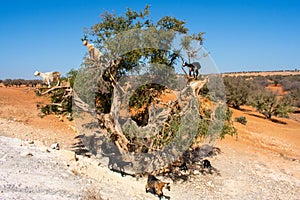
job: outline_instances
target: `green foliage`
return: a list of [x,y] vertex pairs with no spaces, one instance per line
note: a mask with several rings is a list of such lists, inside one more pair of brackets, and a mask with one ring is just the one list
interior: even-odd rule
[[253,84],[257,87],[263,88],[269,85],[270,84],[267,77],[259,75],[258,76],[254,76],[250,78],[253,80]]
[[[51,103],[41,107],[41,111],[44,115],[55,114],[68,114],[72,113],[72,97],[73,96],[69,95],[69,92],[63,88],[61,88],[53,91],[51,91],[50,96]],[[39,94],[42,92],[39,90],[45,90],[40,88],[36,90],[36,94],[40,95]],[[70,121],[73,118],[69,118]]]
[[291,107],[291,99],[287,96],[283,96],[282,98],[278,98],[276,94],[269,91],[265,89],[265,90],[258,91],[253,95],[251,103],[253,107],[254,107],[258,110],[257,111],[264,115],[267,119],[271,119],[272,116],[284,117],[286,118],[288,117],[288,113],[292,112]]
[[[223,122],[222,126],[222,130],[220,136],[219,136],[222,140],[226,135],[235,136],[233,135],[237,136],[237,130],[234,126],[232,122],[232,114],[233,114],[232,110],[231,110],[225,105],[221,105],[223,106],[219,106],[216,110],[217,116],[219,123]],[[218,114],[219,113],[221,114]]]
[[282,86],[284,90],[288,92],[288,96],[290,97],[292,101],[292,105],[295,106],[300,107],[300,75],[290,75],[288,76],[282,76],[279,82]]
[[[158,137],[154,138],[153,144],[153,148],[155,149],[159,149],[165,147],[170,144],[170,142],[174,141],[175,136],[176,138],[176,132],[178,135],[179,130],[181,126],[181,117],[180,117],[177,112],[176,115],[170,116],[169,116],[167,121],[168,121],[169,124],[170,125],[165,128],[162,129],[159,133]],[[177,148],[183,145],[182,142],[185,140],[178,140],[182,144],[174,144],[178,147]]]
[[130,108],[138,108],[138,109],[144,106],[148,107],[153,101],[154,98],[157,97],[161,93],[163,89],[166,89],[166,87],[161,85],[155,84],[148,84],[144,85],[135,90],[134,94],[130,97],[129,104]]
[[[175,65],[177,60],[181,61],[179,56],[180,52],[176,49],[172,49],[172,43],[175,36],[175,31],[183,34],[187,34],[189,30],[185,27],[186,22],[173,17],[167,16],[158,19],[156,23],[150,16],[149,6],[147,4],[143,11],[134,11],[129,8],[123,15],[117,15],[113,13],[106,12],[101,15],[101,21],[97,23],[85,31],[86,36],[89,37],[91,42],[95,44],[106,57],[111,59],[122,58],[120,63],[116,67],[107,69],[103,76],[106,84],[104,89],[103,82],[99,83],[100,88],[96,89],[97,93],[94,93],[101,104],[99,111],[108,113],[111,102],[112,92],[112,81],[109,77],[107,72],[109,72],[117,82],[123,75],[132,75],[130,73],[150,75],[152,77],[156,77],[157,82],[164,78],[163,82],[166,83],[165,79],[171,81],[175,73]],[[148,97],[141,95],[131,97],[130,104],[137,103],[136,107],[141,107]],[[203,40],[203,32],[189,36],[195,40]],[[90,66],[85,64],[83,71]],[[147,91],[142,92],[138,90],[138,93],[147,93]]]
[[247,120],[245,116],[241,116],[239,117],[235,117],[234,121],[238,122],[244,125],[248,124],[247,123]]
[[12,79],[5,79],[3,82],[3,83],[5,87],[9,87],[12,86]]
[[[119,76],[130,70],[137,68],[140,64],[151,63],[164,64],[165,66],[174,67],[174,61],[180,57],[177,53],[175,49],[171,49],[171,44],[175,35],[175,31],[183,34],[187,34],[189,30],[185,27],[186,22],[173,17],[167,16],[163,17],[156,22],[154,22],[150,15],[149,6],[147,5],[141,12],[132,11],[129,7],[124,14],[120,16],[107,12],[101,15],[102,21],[92,26],[86,33],[92,38],[92,42],[97,44],[100,50],[106,53],[105,56],[111,57],[112,56],[122,56],[122,62],[118,65],[117,73]],[[203,40],[203,33],[191,35],[190,37],[196,40]],[[145,46],[148,44],[154,45],[159,48],[149,48],[140,46],[142,40]],[[136,47],[141,47],[132,51],[132,47]],[[130,52],[124,51],[124,49],[130,49]],[[125,33],[127,37],[123,37]],[[129,31],[134,30],[133,33]],[[110,52],[108,55],[107,50]]]
[[74,86],[74,84],[77,74],[78,74],[78,70],[72,69],[66,74],[66,77],[70,83],[70,85],[73,89]]
[[250,92],[252,92],[253,85],[252,85],[251,81],[245,79],[244,77],[239,76],[237,77],[224,77],[224,83],[226,91],[226,97],[227,103],[230,107],[231,106],[236,109],[240,109],[240,106],[244,105],[247,103]]
[[42,81],[40,80],[32,80],[16,79],[6,79],[1,82],[3,83],[5,87],[10,87],[12,86],[19,87],[23,85],[28,86],[34,87],[38,84],[42,84]]
[[237,130],[233,125],[231,118],[232,118],[232,111],[225,105],[221,105],[216,108],[216,109],[214,113],[208,118],[206,117],[201,119],[199,123],[199,127],[198,132],[199,133],[198,137],[204,138],[209,137],[212,139],[216,137],[223,139],[226,135],[234,136],[235,134],[237,137]]
[[290,97],[292,101],[294,106],[300,107],[300,83],[299,81],[297,85],[299,86],[292,88],[289,92],[289,97]]
[[197,58],[197,51],[192,51],[194,50],[191,46],[193,43],[198,42],[198,48],[200,43],[204,40],[203,38],[203,34],[204,36],[205,32],[201,32],[197,34],[187,35],[181,38],[181,44],[183,49],[187,52],[188,52],[188,62],[191,62],[191,59],[194,58],[194,59]]
[[270,75],[265,77],[270,80],[271,82],[272,80],[275,85],[275,86],[279,86],[278,85],[282,80],[284,77],[285,76],[279,75]]
[[[127,12],[120,16],[106,12],[101,15],[101,21],[90,28],[86,33],[92,43],[94,43],[106,57],[113,60],[121,57],[120,63],[116,66],[108,66],[99,78],[93,70],[91,65],[84,63],[84,67],[77,73],[81,76],[77,76],[75,86],[79,87],[78,96],[85,102],[92,106],[93,99],[96,99],[96,106],[100,112],[109,112],[111,106],[113,90],[113,82],[108,75],[108,71],[118,82],[123,76],[130,77],[138,77],[135,75],[143,75],[155,79],[157,83],[163,83],[171,89],[176,76],[175,69],[175,64],[182,61],[180,57],[180,50],[176,49],[172,49],[172,43],[176,35],[175,31],[187,35],[189,30],[185,27],[186,22],[169,16],[163,17],[156,22],[150,18],[149,6],[146,6],[144,10],[137,12],[127,8]],[[191,132],[199,132],[199,136],[223,137],[227,134],[232,135],[236,134],[236,129],[233,127],[231,119],[232,112],[224,106],[220,106],[215,112],[211,111],[201,120],[198,111],[196,106],[188,115],[180,116],[179,114],[180,110],[174,109],[172,114],[168,118],[163,128],[154,138],[150,138],[154,149],[163,148],[176,138],[183,143],[173,144],[179,148],[191,143],[186,140],[193,140],[195,136],[188,137]],[[147,124],[143,122],[148,114],[148,107],[154,103],[153,99],[159,96],[166,87],[151,82],[136,80],[144,83],[142,87],[137,88],[129,100],[129,105],[131,109],[138,109],[146,107],[141,120],[139,115],[135,120],[137,125],[142,126]],[[208,89],[206,91],[208,96],[215,102],[221,101],[225,99],[225,90],[220,77],[211,76]],[[203,41],[203,32],[200,33],[188,35],[181,41],[182,49],[186,50],[191,50],[193,43]],[[143,144],[146,141],[139,141],[133,134],[136,128],[133,124],[125,124],[124,134],[129,141],[135,145],[139,143]],[[140,138],[145,139],[139,134],[147,134],[146,133],[138,133]],[[189,127],[181,127],[184,124]],[[91,95],[92,90],[96,91]]]
[[[74,119],[71,116],[73,110],[72,109],[72,95],[68,89],[71,89],[69,88],[58,88],[49,92],[51,93],[47,94],[49,95],[50,99],[50,104],[41,107],[41,112],[45,115],[53,114],[57,114],[68,115],[68,119],[70,120]],[[66,78],[62,78],[61,80],[68,81],[70,82],[70,86],[73,87],[74,85],[75,79],[78,72],[77,70],[71,69],[67,74]],[[35,91],[38,96],[39,96],[44,92],[50,88],[39,88]]]

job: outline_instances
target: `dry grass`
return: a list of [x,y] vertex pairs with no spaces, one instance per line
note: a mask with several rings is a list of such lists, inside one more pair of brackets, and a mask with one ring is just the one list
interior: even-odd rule
[[90,189],[86,189],[83,191],[82,198],[81,196],[80,200],[104,200],[101,195],[100,190],[98,190],[95,188],[88,188]]

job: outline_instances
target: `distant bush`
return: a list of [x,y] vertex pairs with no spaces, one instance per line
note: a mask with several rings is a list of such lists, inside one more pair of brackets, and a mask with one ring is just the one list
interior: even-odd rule
[[78,73],[78,70],[72,69],[66,74],[66,78],[68,82],[69,81],[70,82],[70,86],[73,88],[76,77]]
[[257,86],[261,87],[265,87],[269,85],[268,78],[263,76],[254,76],[253,79],[253,83]]
[[251,102],[252,106],[256,108],[258,112],[259,112],[264,115],[267,119],[271,119],[272,116],[276,116],[281,117],[288,118],[288,113],[292,112],[291,106],[292,104],[291,98],[288,96],[283,96],[283,97],[279,99],[276,94],[264,89],[265,90],[258,91],[253,94]]
[[43,80],[36,80],[38,79],[34,80],[27,80],[25,85],[28,87],[36,87],[39,83],[41,86],[43,82],[41,81]]
[[288,91],[295,87],[299,87],[300,79],[300,75],[290,75],[288,76],[283,76],[283,78],[279,80],[279,84],[281,84],[284,90],[287,91]]
[[267,76],[266,77],[266,78],[272,81],[273,81],[273,82],[275,85],[276,86],[283,80],[285,76],[279,75],[269,75]]
[[7,87],[11,87],[12,85],[12,79],[5,79],[3,82],[4,86]]
[[288,79],[284,79],[280,81],[280,83],[284,91],[288,91],[292,89],[293,88],[296,83],[297,85],[297,82],[293,82],[293,81]]
[[252,90],[252,82],[248,80],[247,80],[243,77],[240,76],[236,77],[224,77],[224,82],[226,94],[226,100],[228,105],[231,106],[236,109],[240,109],[240,106],[244,105],[247,103],[249,95]]
[[288,96],[291,98],[293,106],[300,107],[300,83],[298,83],[299,85],[298,87],[294,87],[294,88],[290,90]]
[[21,87],[21,85],[26,85],[26,80],[22,79],[13,79],[12,81],[12,85],[17,87]]
[[241,116],[239,117],[235,117],[234,121],[238,122],[244,125],[248,124],[247,123],[247,120],[245,116]]
[[279,85],[280,83],[283,88],[283,90],[288,92],[288,96],[291,98],[292,106],[295,106],[300,107],[300,75],[288,75],[290,76],[285,76],[280,80],[279,81]]
[[7,87],[9,87],[14,86],[19,87],[23,85],[27,86],[36,87],[37,84],[42,84],[42,81],[40,80],[33,80],[17,79],[5,79],[5,80],[1,82]]

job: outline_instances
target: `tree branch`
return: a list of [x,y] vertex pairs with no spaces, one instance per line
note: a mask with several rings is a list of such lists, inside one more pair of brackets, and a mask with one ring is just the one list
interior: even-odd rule
[[40,94],[43,95],[44,95],[54,90],[59,89],[65,89],[67,91],[72,91],[72,89],[70,87],[66,86],[55,86],[42,93]]

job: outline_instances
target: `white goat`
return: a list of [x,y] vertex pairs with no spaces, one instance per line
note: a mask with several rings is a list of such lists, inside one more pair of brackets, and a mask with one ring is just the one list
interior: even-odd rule
[[209,80],[207,76],[205,79],[200,81],[201,80],[191,81],[189,84],[189,86],[192,88],[193,94],[196,98],[197,97],[200,91],[203,87]]
[[85,39],[81,40],[83,41],[83,45],[87,47],[89,53],[90,59],[93,59],[99,61],[103,56],[103,55],[95,46],[94,48],[94,44],[87,43],[89,42]]
[[52,83],[55,82],[57,82],[57,87],[60,83],[60,74],[61,76],[60,72],[48,72],[44,73],[37,71],[34,74],[35,76],[39,76],[43,78],[43,82],[48,85],[48,88],[50,88]]

